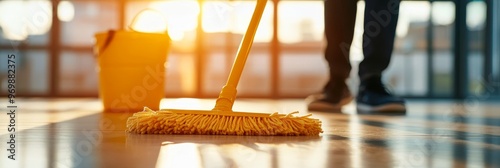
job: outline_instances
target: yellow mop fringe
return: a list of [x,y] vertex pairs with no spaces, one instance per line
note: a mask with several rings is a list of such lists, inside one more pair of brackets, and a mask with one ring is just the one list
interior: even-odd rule
[[171,111],[154,111],[146,107],[143,112],[134,113],[127,121],[127,131],[131,133],[146,134],[193,134],[216,135],[261,135],[300,136],[307,136],[318,135],[323,132],[321,128],[321,121],[317,119],[309,118],[312,114],[301,116],[294,116],[297,112],[293,112],[286,115],[274,113],[266,117],[244,116],[232,116],[212,114],[207,113],[206,115],[200,114],[186,114],[176,113],[175,110]]

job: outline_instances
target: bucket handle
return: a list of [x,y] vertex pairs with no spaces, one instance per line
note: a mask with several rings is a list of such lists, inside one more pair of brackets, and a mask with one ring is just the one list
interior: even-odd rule
[[104,44],[100,47],[99,48],[98,54],[99,52],[99,54],[103,52],[109,45],[114,37],[116,31],[114,30],[108,30],[107,36],[105,42],[104,40]]
[[[164,15],[160,12],[157,10],[151,8],[147,8],[142,10],[136,14],[132,20],[131,24],[130,23],[127,27],[131,30],[135,32],[140,32],[138,31],[133,29],[131,25],[133,25],[135,24],[139,15],[144,12],[148,11],[152,11],[160,14],[164,19],[166,22],[166,19]],[[99,49],[98,53],[102,53],[109,45],[114,37],[114,36],[116,32],[115,30],[110,30],[109,29],[108,34],[104,43],[101,48],[100,46]],[[164,33],[168,35],[168,30],[164,30],[166,31]]]
[[[131,30],[135,32],[141,32],[136,30],[131,26],[134,25],[137,21],[137,19],[140,14],[148,11],[154,12],[160,15],[161,16],[162,16],[163,21],[167,22],[165,21],[167,20],[166,18],[161,12],[155,9],[151,8],[145,8],[140,11],[133,17],[132,21],[127,27]],[[166,31],[162,33],[164,33],[168,35],[168,30],[164,30]],[[168,29],[167,27],[166,29]]]

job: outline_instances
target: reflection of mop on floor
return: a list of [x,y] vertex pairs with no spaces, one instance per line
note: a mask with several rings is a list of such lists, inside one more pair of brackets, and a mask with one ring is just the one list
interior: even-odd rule
[[[270,157],[274,157],[272,153],[276,150],[306,150],[314,146],[322,149],[321,142],[323,138],[318,136],[231,136],[209,135],[154,135],[128,134],[126,140],[127,149],[141,153],[140,151],[154,151],[159,149],[159,153],[156,167],[171,167],[176,164],[176,167],[244,167],[250,165],[254,168],[256,163],[264,163],[268,164],[271,160]],[[161,147],[157,146],[161,143]]]
[[267,0],[258,0],[252,17],[249,25],[239,49],[226,84],[222,89],[213,109],[211,110],[190,110],[170,109],[154,111],[147,108],[142,112],[135,113],[127,122],[127,132],[143,134],[202,134],[225,135],[317,135],[322,132],[321,125],[321,120],[310,118],[311,114],[304,116],[293,116],[299,112],[294,112],[287,114],[278,114],[277,112],[270,114],[246,112],[234,112],[232,109],[237,93],[236,88],[238,84],[258,26],[267,2]]

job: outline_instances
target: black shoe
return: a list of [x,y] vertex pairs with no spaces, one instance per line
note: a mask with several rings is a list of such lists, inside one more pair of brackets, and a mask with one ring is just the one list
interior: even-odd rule
[[375,78],[368,79],[361,84],[358,94],[356,98],[358,112],[406,112],[405,101],[404,99],[395,96],[388,92],[385,87],[382,83],[380,77],[373,77]]
[[345,105],[349,103],[354,99],[347,86],[344,81],[340,82],[337,82],[336,86],[330,88],[333,88],[327,92],[329,93],[321,93],[313,94],[307,97],[306,100],[307,105],[309,111],[321,111],[336,112],[340,112],[341,108]]

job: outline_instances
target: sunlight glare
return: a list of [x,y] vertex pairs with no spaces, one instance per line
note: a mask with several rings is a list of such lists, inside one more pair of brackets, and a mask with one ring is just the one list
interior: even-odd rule
[[[400,4],[400,8],[399,17],[397,25],[396,32],[397,37],[406,37],[408,34],[411,25],[409,24],[416,23],[422,23],[427,22],[430,17],[431,4],[428,2],[410,2],[406,1],[408,2],[403,2]],[[412,11],[420,11],[418,12],[410,12]]]
[[52,23],[52,19],[51,2],[47,1],[0,1],[0,26],[3,32],[4,38],[12,40],[24,40],[30,35],[39,35],[46,34],[50,29]]
[[318,1],[312,2],[304,2],[302,1],[298,2],[289,1],[285,2],[281,2],[279,5],[278,16],[278,35],[280,42],[285,43],[298,43],[306,41],[322,41],[324,34],[324,13],[323,15],[324,8],[323,3]]
[[455,19],[455,4],[452,2],[433,2],[432,5],[432,18],[433,24],[442,25],[448,25],[453,24],[453,23]]
[[169,102],[165,103],[165,107],[169,109],[203,109],[202,104],[202,103],[199,99],[189,98],[180,98],[172,101],[167,101]]
[[192,143],[184,143],[180,144],[173,144],[165,145],[161,146],[157,161],[156,167],[180,167],[193,168],[202,167],[199,149],[197,145]]
[[227,3],[229,2],[207,2],[203,4],[203,10],[202,17],[203,15],[202,25],[202,29],[206,32],[228,32],[230,29],[232,19],[234,19],[233,15],[231,15],[233,12],[233,7],[232,7]]
[[167,27],[169,35],[173,41],[180,41],[184,39],[186,34],[190,33],[195,32],[197,25],[197,16],[200,11],[198,3],[195,1],[171,1],[167,2],[151,2],[149,5],[150,8],[155,9],[162,13],[166,18]]
[[75,13],[75,9],[73,3],[72,3],[69,1],[61,1],[58,5],[58,19],[65,22],[69,22],[69,21],[73,20]]
[[165,18],[162,14],[162,13],[157,12],[154,10],[145,10],[138,14],[134,20],[130,28],[136,31],[142,32],[153,33],[161,33],[167,31],[166,19]]
[[471,30],[481,30],[485,26],[486,16],[487,6],[486,8],[486,3],[481,1],[473,1],[475,2],[470,2],[467,6],[467,10],[466,21],[467,27]]

